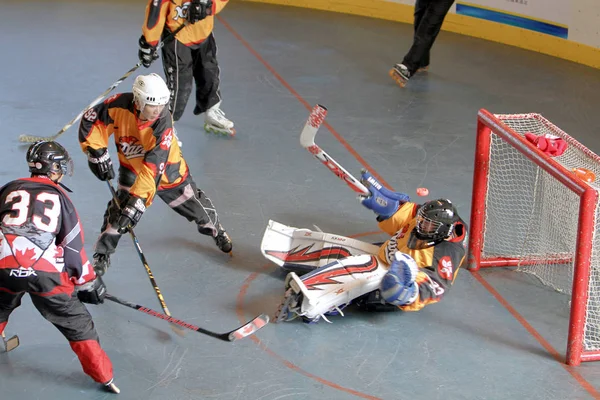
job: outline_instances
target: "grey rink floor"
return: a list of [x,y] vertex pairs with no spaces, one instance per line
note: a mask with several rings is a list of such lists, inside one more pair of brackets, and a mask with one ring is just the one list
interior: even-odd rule
[[[350,190],[299,146],[298,137],[312,104],[327,105],[332,132],[322,127],[316,142],[356,176],[364,166],[380,175],[393,189],[415,195],[416,187],[428,186],[432,197],[452,198],[465,220],[469,220],[476,114],[481,107],[496,113],[539,112],[597,153],[599,148],[600,71],[515,48],[442,31],[434,48],[430,72],[416,76],[404,90],[397,87],[387,75],[389,67],[400,60],[412,40],[412,26],[346,15],[237,1],[227,6],[215,28],[222,79],[223,109],[235,123],[239,134],[233,139],[205,134],[201,119],[192,115],[193,99],[177,127],[193,177],[214,202],[234,242],[234,258],[221,254],[210,240],[157,199],[135,231],[173,316],[222,333],[263,312],[273,314],[283,295],[283,273],[261,256],[259,245],[269,218],[288,225],[311,228],[313,223],[328,232],[380,241],[373,213],[363,208]],[[191,331],[181,339],[162,321],[112,303],[90,307],[102,342],[113,363],[121,399],[390,399],[600,399],[600,363],[589,363],[570,369],[562,361],[566,345],[569,300],[510,270],[475,274],[463,270],[445,301],[416,313],[363,313],[350,308],[345,318],[333,318],[333,324],[306,325],[299,322],[267,326],[254,337],[233,343],[221,342]],[[25,145],[18,143],[19,133],[51,136],[137,62],[137,46],[145,1],[3,1],[0,5],[0,127],[4,145],[0,149],[2,183],[26,175]],[[8,354],[0,354],[0,399],[112,399],[85,375],[62,335],[39,315],[28,299],[11,317],[6,332],[20,335],[21,347]],[[72,153],[76,175],[66,180],[86,233],[86,249],[90,257],[110,192],[89,171],[73,127],[58,140]],[[129,238],[124,236],[105,279],[110,292],[131,301],[161,310]],[[131,77],[115,91],[130,91]],[[149,71],[163,74],[159,60]]]

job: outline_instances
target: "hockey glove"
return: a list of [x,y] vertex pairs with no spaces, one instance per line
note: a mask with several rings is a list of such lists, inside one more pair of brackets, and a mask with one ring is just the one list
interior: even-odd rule
[[101,277],[98,276],[93,280],[82,285],[78,288],[77,295],[78,299],[82,302],[92,304],[99,304],[104,302],[104,298],[106,294],[106,287]]
[[113,167],[112,161],[108,152],[108,148],[103,148],[95,150],[88,146],[87,150],[88,152],[88,164],[90,169],[97,178],[104,181],[115,178],[115,173]]
[[381,294],[384,300],[389,303],[398,306],[410,304],[414,302],[418,296],[418,286],[415,282],[419,268],[414,259],[407,254],[397,251],[394,256],[390,269],[383,278],[380,288]]
[[361,203],[367,208],[373,211],[380,216],[380,220],[385,220],[392,216],[398,209],[402,205],[410,200],[409,196],[405,194],[390,191],[381,184],[367,171],[363,169],[361,176],[361,181],[368,189],[370,193],[368,196],[361,196]]
[[193,24],[204,19],[209,15],[211,15],[213,3],[212,0],[192,0],[189,6],[188,11],[188,22]]
[[159,58],[158,53],[156,47],[149,44],[145,38],[143,34],[139,40],[139,46],[138,57],[143,66],[147,68],[151,66],[152,62]]
[[131,195],[125,204],[121,209],[121,214],[117,222],[117,231],[121,234],[125,234],[130,230],[134,228],[141,218],[146,209],[145,205],[145,201],[141,198],[133,195]]

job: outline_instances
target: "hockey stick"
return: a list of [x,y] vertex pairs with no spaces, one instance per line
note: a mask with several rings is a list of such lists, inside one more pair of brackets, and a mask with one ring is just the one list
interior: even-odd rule
[[158,312],[143,306],[120,299],[107,293],[104,298],[114,302],[139,311],[185,328],[193,330],[218,339],[231,342],[249,336],[269,323],[269,316],[263,313],[252,320],[230,332],[222,333],[213,332],[186,322]]
[[1,335],[5,348],[5,352],[9,352],[13,350],[19,346],[20,342],[20,341],[17,335],[15,335],[11,337],[7,340],[4,332],[3,331]]
[[341,179],[356,192],[362,195],[368,195],[369,191],[364,185],[347,171],[324,151],[314,142],[315,137],[320,126],[323,122],[327,114],[327,110],[324,106],[317,104],[313,108],[305,125],[300,135],[300,144],[312,154],[337,176]]
[[[143,265],[146,270],[147,274],[163,310],[165,314],[169,317],[171,316],[170,312],[167,306],[163,296],[160,290],[144,255],[138,240],[133,230],[134,229],[129,229],[129,232],[139,257]],[[118,199],[117,194],[110,180],[107,181],[107,182],[115,203],[120,210],[120,204]],[[184,336],[184,331],[174,325],[171,325],[172,330],[180,336]]]
[[[18,137],[20,142],[31,143],[38,141],[53,141],[55,140],[64,133],[74,124],[90,109],[98,104],[107,95],[126,79],[143,64],[140,61],[107,89],[67,124],[56,134],[51,136],[45,137],[22,134]],[[174,39],[177,33],[187,26],[186,22],[177,29],[166,37],[157,47],[157,51],[161,48],[167,40]]]

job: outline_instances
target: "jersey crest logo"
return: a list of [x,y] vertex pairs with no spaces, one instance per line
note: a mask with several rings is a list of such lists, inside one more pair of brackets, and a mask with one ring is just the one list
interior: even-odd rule
[[448,280],[452,280],[453,274],[453,266],[451,258],[448,256],[444,256],[439,260],[438,265],[438,274],[444,279]]
[[161,149],[168,151],[170,149],[173,139],[173,132],[170,128],[165,134],[160,144]]
[[119,146],[120,150],[124,156],[129,159],[144,157],[145,151],[143,146],[137,138],[131,136],[119,137]]
[[191,2],[186,2],[179,6],[175,7],[175,10],[174,10],[176,14],[173,18],[174,21],[178,21],[181,17],[183,19],[187,19],[188,11],[189,7],[191,4]]

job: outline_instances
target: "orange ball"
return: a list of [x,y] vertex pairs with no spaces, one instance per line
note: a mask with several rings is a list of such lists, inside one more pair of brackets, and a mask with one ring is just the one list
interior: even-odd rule
[[429,194],[429,190],[427,188],[421,187],[416,189],[416,192],[418,196],[427,196]]
[[583,168],[575,168],[572,170],[574,174],[582,180],[586,182],[590,183],[594,182],[596,178],[595,174],[591,171],[587,169]]

